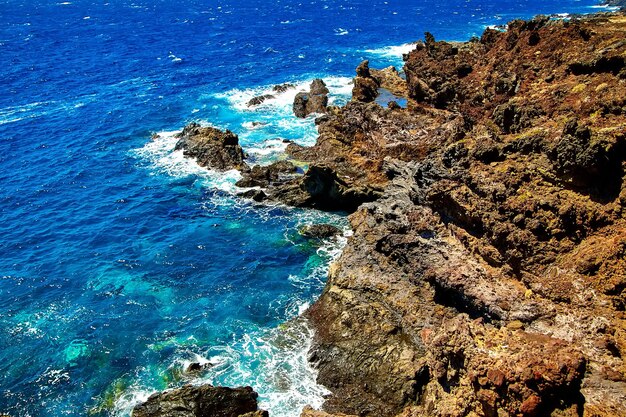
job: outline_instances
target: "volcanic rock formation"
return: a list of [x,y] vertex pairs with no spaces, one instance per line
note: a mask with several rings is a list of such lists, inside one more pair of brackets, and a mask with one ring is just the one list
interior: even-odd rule
[[224,132],[212,127],[203,127],[196,123],[192,122],[184,128],[182,132],[178,135],[179,140],[175,146],[175,150],[182,150],[185,156],[193,158],[202,166],[220,171],[235,169],[246,170],[247,166],[244,161],[244,153],[238,141],[238,136],[227,130]]
[[[419,417],[424,416],[626,416],[626,182],[626,16],[616,13],[559,21],[542,18],[511,22],[506,32],[487,29],[482,36],[465,43],[440,42],[430,35],[405,57],[406,82],[394,69],[375,71],[364,62],[358,67],[353,100],[343,107],[330,107],[316,120],[319,136],[313,148],[289,144],[286,155],[293,161],[244,172],[241,186],[263,188],[264,197],[291,205],[348,211],[354,232],[340,258],[331,266],[328,283],[321,297],[306,313],[317,333],[310,358],[319,371],[319,381],[333,391],[322,411],[304,410],[303,417],[339,415]],[[407,100],[407,108],[383,108],[372,100],[382,87]],[[298,113],[304,113],[309,103],[298,102]],[[302,175],[295,166],[309,166]]]
[[293,107],[294,114],[299,118],[303,118],[313,113],[325,113],[328,105],[328,95],[329,91],[322,79],[316,79],[311,83],[309,92],[301,92],[297,94],[294,100]]
[[258,410],[256,399],[258,395],[249,387],[236,388],[216,387],[205,385],[197,387],[188,385],[178,389],[152,395],[146,402],[135,407],[132,413],[132,417],[268,417],[267,411]]

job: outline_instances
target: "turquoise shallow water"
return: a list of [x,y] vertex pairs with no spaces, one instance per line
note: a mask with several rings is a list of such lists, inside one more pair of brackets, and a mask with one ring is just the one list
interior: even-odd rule
[[[313,244],[298,236],[297,227],[310,222],[330,222],[346,228],[345,216],[279,207],[258,207],[232,196],[237,173],[216,174],[202,169],[173,151],[173,133],[193,119],[237,132],[252,162],[267,163],[280,154],[286,138],[308,145],[316,140],[313,119],[296,120],[289,110],[295,89],[252,110],[244,104],[276,83],[291,81],[304,88],[315,76],[325,77],[337,105],[349,98],[353,68],[364,58],[370,58],[372,66],[401,65],[400,54],[427,29],[439,38],[462,39],[479,34],[485,26],[539,13],[589,12],[594,1],[367,1],[208,1],[50,1],[0,0],[0,306],[0,411],[15,416],[127,415],[132,406],[152,392],[187,382],[253,386],[274,416],[295,416],[304,404],[320,405],[325,389],[314,383],[315,374],[305,360],[311,333],[297,315],[321,292],[329,262],[346,240]],[[180,371],[194,361],[213,363],[207,374],[191,379]]]

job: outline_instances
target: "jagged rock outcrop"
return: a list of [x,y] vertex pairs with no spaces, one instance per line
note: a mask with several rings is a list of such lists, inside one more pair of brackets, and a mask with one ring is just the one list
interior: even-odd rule
[[193,158],[202,166],[220,171],[224,171],[232,169],[247,169],[244,159],[244,153],[238,141],[238,136],[228,130],[224,131],[211,127],[203,127],[196,123],[192,122],[184,128],[178,136],[179,140],[175,146],[175,150],[182,150],[185,156]]
[[131,417],[258,417],[268,416],[267,412],[257,409],[257,393],[249,387],[236,388],[216,387],[210,385],[194,386],[188,385],[181,388],[151,395],[146,402],[135,407]]
[[395,67],[391,66],[380,70],[376,69],[370,69],[370,74],[376,81],[379,87],[389,91],[396,96],[407,97],[408,92],[406,82]]
[[375,184],[383,190],[376,201],[363,204],[349,217],[354,233],[339,260],[332,266],[324,293],[307,313],[317,332],[311,359],[319,371],[319,380],[333,392],[324,405],[325,413],[370,416],[626,416],[626,186],[624,182],[626,163],[626,92],[621,59],[626,53],[626,18],[620,14],[608,14],[563,22],[539,18],[529,22],[513,21],[506,32],[487,30],[480,40],[463,43],[438,42],[431,36],[406,57],[409,108],[388,110],[373,103],[352,102],[340,109],[333,109],[317,123],[320,135],[313,149],[288,148],[294,158],[329,161],[364,184]]
[[242,178],[235,184],[239,187],[247,188],[250,187],[268,187],[292,178],[297,171],[297,167],[289,161],[281,160],[266,166],[262,166],[258,165],[254,166],[249,170],[242,173]]
[[379,82],[370,74],[369,61],[366,60],[361,62],[356,69],[357,76],[353,79],[354,85],[352,92],[352,99],[361,102],[373,102],[378,95]]
[[311,83],[309,92],[301,92],[297,94],[294,100],[293,107],[294,114],[299,118],[303,118],[313,113],[325,113],[328,105],[328,95],[329,91],[322,79],[316,79]]
[[258,106],[267,100],[274,99],[275,97],[274,95],[268,94],[258,96],[254,97],[248,101],[247,106],[250,107]]
[[283,83],[285,84],[274,85],[272,89],[274,92],[279,93],[279,94],[295,88],[295,85],[290,83]]

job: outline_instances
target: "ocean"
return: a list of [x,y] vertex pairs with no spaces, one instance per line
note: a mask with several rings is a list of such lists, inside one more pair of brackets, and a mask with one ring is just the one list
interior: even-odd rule
[[[306,403],[319,407],[328,391],[315,383],[315,372],[306,362],[312,334],[300,315],[323,289],[329,263],[339,254],[350,233],[345,213],[328,213],[270,205],[261,206],[235,196],[238,172],[217,173],[206,170],[174,151],[175,133],[191,120],[237,132],[251,164],[266,164],[281,156],[286,138],[305,145],[315,143],[316,132],[313,118],[296,119],[290,110],[294,95],[317,77],[325,79],[331,91],[331,102],[341,105],[349,100],[354,69],[362,59],[370,59],[370,67],[402,66],[401,55],[428,30],[438,39],[461,40],[480,35],[485,27],[538,14],[588,13],[599,10],[594,0],[515,1],[339,0],[177,0],[46,1],[0,0],[0,413],[12,416],[128,416],[132,407],[156,391],[192,382],[236,386],[249,385],[259,392],[260,405],[276,417],[296,416]],[[320,242],[309,241],[298,234],[301,225],[328,222],[345,230],[342,238]],[[247,108],[246,101],[286,81],[298,86],[255,108]],[[183,372],[193,362],[212,365],[198,375]]]

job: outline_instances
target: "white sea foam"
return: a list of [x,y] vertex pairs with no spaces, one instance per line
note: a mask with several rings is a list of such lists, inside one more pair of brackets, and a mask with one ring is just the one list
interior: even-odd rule
[[79,108],[83,106],[87,103],[95,100],[95,94],[78,97],[72,101],[65,102],[59,101],[53,101],[35,102],[22,105],[5,107],[0,109],[0,125],[7,124],[27,119],[33,119],[48,115],[60,114],[67,111],[71,111]]
[[[313,338],[313,331],[301,314],[309,307],[310,300],[296,296],[292,299],[277,300],[277,304],[286,307],[287,317],[292,319],[275,328],[259,328],[250,323],[241,323],[249,332],[243,336],[223,345],[207,346],[193,338],[182,340],[172,339],[167,341],[167,346],[175,349],[176,353],[168,367],[168,372],[178,375],[192,363],[211,364],[204,375],[196,377],[186,374],[178,385],[189,382],[195,385],[209,383],[215,385],[234,386],[251,385],[259,394],[259,407],[268,410],[273,417],[296,417],[306,404],[319,409],[329,391],[323,386],[316,383],[317,373],[309,363],[308,358]],[[340,254],[349,234],[346,219],[339,215],[307,210],[284,208],[291,211],[295,221],[286,234],[295,234],[300,227],[306,224],[327,222],[342,226],[345,234],[337,239],[327,239],[317,251],[322,261],[302,276],[289,276],[289,282],[304,293],[313,285],[320,286],[328,272],[329,264]],[[155,390],[151,385],[151,377],[156,369],[141,369],[136,370],[135,381],[116,401],[112,415],[117,417],[128,416],[135,405],[145,401]],[[228,204],[237,205],[245,216],[247,210],[254,210],[256,216],[272,216],[272,207],[253,207],[239,200],[229,199]],[[211,204],[221,205],[223,202],[211,200]],[[161,349],[155,345],[154,349]]]
[[170,131],[157,133],[153,139],[149,141],[142,147],[133,151],[135,155],[148,162],[156,169],[155,172],[163,172],[173,177],[178,178],[186,177],[192,175],[196,176],[207,186],[229,192],[234,192],[235,188],[234,183],[242,177],[239,172],[235,170],[223,172],[218,172],[201,167],[195,160],[184,156],[182,150],[175,151],[174,149],[178,140],[175,136],[179,131]]
[[[261,86],[243,90],[235,89],[216,95],[217,98],[225,99],[234,109],[243,112],[256,112],[270,109],[275,111],[278,110],[284,115],[288,115],[292,116],[292,108],[293,102],[297,93],[303,91],[308,91],[310,84],[314,78],[322,78],[326,84],[329,90],[329,101],[332,102],[337,100],[346,99],[346,87],[351,85],[352,79],[347,77],[341,77],[334,76],[330,77],[316,77],[303,80],[291,81],[295,88],[288,89],[282,93],[273,92],[273,85]],[[275,98],[268,99],[258,106],[248,106],[248,102],[253,98],[262,95],[271,95]]]
[[372,49],[368,49],[364,51],[369,54],[386,58],[397,59],[401,59],[403,55],[408,53],[415,49],[416,45],[415,43],[407,43],[400,45],[388,46],[380,48]]
[[246,152],[250,155],[248,156],[255,155],[257,160],[262,161],[265,159],[269,159],[268,156],[278,156],[284,152],[288,144],[281,139],[270,139],[262,142],[257,146],[246,147]]
[[618,6],[611,6],[607,4],[603,4],[599,5],[595,5],[589,6],[590,8],[603,9],[610,11],[616,11],[620,9],[620,7]]
[[308,353],[311,347],[313,332],[304,319],[298,318],[261,334],[247,334],[239,341],[231,345],[213,346],[205,356],[196,354],[176,366],[183,366],[194,361],[205,363],[209,362],[213,365],[204,376],[192,382],[196,384],[205,384],[234,386],[251,385],[259,394],[259,407],[268,410],[273,417],[292,417],[298,414],[306,404],[319,408],[329,392],[326,388],[316,383],[316,372],[308,363]]

